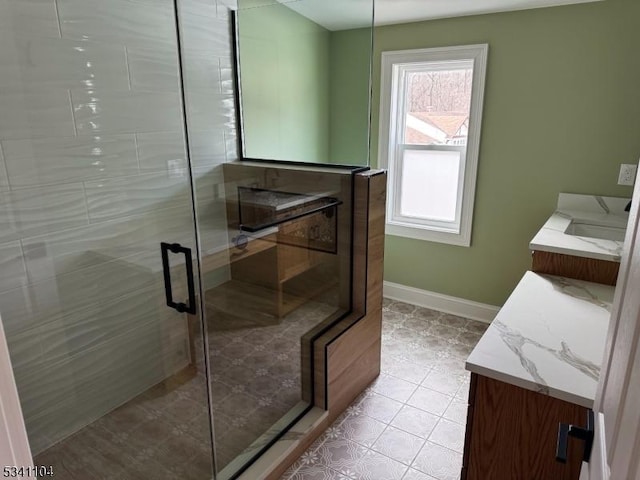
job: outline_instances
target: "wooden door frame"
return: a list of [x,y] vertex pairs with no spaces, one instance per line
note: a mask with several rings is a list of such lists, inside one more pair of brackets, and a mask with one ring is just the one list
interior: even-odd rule
[[[637,293],[640,289],[640,276],[637,271],[640,266],[640,215],[640,182],[636,180],[622,255],[622,259],[611,314],[611,319],[594,407],[596,415],[595,439],[590,462],[584,466],[580,480],[616,480],[622,478],[618,472],[625,471],[624,478],[640,478],[640,470],[638,461],[634,460],[640,447],[640,418],[624,418],[625,407],[630,404],[636,404],[640,399],[638,376],[640,372],[637,364],[640,357],[640,303],[637,299]],[[628,435],[622,449],[617,449],[618,434],[623,427],[625,432],[636,432]],[[614,429],[607,431],[605,421],[605,415],[612,416]],[[624,312],[625,306],[634,310]],[[610,395],[613,388],[614,395]]]

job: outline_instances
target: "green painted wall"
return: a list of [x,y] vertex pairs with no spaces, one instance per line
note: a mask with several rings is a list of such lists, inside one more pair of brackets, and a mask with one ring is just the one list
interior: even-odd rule
[[371,39],[372,32],[370,28],[331,32],[331,56],[330,61],[331,75],[330,98],[330,163],[367,166],[369,158],[369,106],[370,92],[369,88]]
[[330,136],[329,126],[330,82],[330,32],[279,3],[264,7],[243,9],[239,11],[240,52],[241,66],[243,115],[245,138],[245,156],[249,157],[316,162],[328,162]]
[[530,264],[529,241],[553,211],[559,191],[630,197],[631,188],[616,186],[619,163],[636,163],[640,154],[640,34],[640,3],[636,0],[608,0],[603,2],[433,21],[376,28],[374,38],[372,163],[377,163],[377,140],[381,51],[479,43],[490,44],[472,243],[470,249],[391,236],[386,239],[385,280],[494,305],[501,306]]

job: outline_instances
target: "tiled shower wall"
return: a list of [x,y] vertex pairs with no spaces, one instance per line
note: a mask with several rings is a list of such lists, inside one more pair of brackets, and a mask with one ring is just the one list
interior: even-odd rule
[[[184,365],[188,358],[185,319],[163,306],[159,241],[179,242],[194,248],[190,192],[183,134],[174,7],[172,0],[0,0],[0,312],[9,343],[19,392],[33,451],[39,452],[112,409]],[[187,105],[194,171],[197,181],[197,203],[204,251],[218,250],[227,240],[220,164],[236,158],[228,6],[223,0],[179,0],[187,83]]]

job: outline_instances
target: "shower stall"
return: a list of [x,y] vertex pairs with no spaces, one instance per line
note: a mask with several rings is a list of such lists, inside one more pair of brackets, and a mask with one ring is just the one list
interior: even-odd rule
[[236,479],[319,401],[318,354],[313,344],[353,311],[354,259],[356,176],[367,168],[305,165],[243,160],[240,148],[231,3],[225,0],[0,0],[0,312],[35,466],[50,466],[58,479]]

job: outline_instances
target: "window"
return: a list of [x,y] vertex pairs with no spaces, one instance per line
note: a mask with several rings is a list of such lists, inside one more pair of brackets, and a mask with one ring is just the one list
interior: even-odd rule
[[382,67],[379,166],[389,170],[389,183],[386,234],[396,235],[464,246],[470,246],[472,220],[488,45],[484,44],[382,53]]

